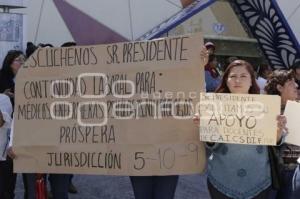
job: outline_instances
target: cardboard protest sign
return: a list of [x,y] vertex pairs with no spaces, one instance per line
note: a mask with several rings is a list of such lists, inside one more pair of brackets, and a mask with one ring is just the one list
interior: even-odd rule
[[287,122],[288,133],[286,137],[285,138],[285,142],[288,143],[300,146],[300,131],[299,133],[300,127],[299,117],[300,107],[300,103],[298,102],[292,101],[288,101],[285,108],[284,115],[286,116]]
[[30,57],[18,74],[16,82],[15,129],[13,146],[18,156],[13,167],[16,172],[63,173],[125,175],[166,175],[196,173],[203,171],[205,164],[205,152],[196,128],[191,119],[194,113],[194,106],[199,100],[199,93],[204,90],[204,65],[200,56],[200,51],[203,44],[203,39],[201,34],[190,36],[185,36],[147,41],[141,41],[104,45],[63,48],[49,48],[39,49]]
[[246,144],[251,145],[276,145],[277,129],[277,122],[276,118],[280,113],[280,97],[278,96],[234,94],[210,93],[201,93],[199,109],[200,117],[200,140],[202,141],[224,143]]

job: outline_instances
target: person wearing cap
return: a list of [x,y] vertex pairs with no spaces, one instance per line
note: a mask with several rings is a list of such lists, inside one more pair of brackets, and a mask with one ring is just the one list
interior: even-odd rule
[[206,88],[206,92],[214,92],[215,90],[218,86],[220,82],[220,75],[217,69],[217,62],[215,54],[215,45],[211,42],[207,42],[206,44],[205,42],[205,47],[208,53],[208,61],[206,65],[205,66],[205,78]]
[[205,73],[206,91],[209,92],[214,92],[217,87],[219,86],[220,82],[220,77],[219,73],[216,68],[216,65],[217,63],[215,55],[211,54],[210,56],[209,54],[208,62],[205,66]]
[[206,42],[205,45],[206,48],[209,54],[210,55],[215,54],[216,47],[215,47],[214,43],[210,42]]

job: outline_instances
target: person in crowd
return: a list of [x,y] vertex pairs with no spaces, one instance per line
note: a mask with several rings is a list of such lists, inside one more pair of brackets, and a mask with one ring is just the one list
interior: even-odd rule
[[300,61],[298,61],[294,63],[291,68],[294,70],[295,74],[295,80],[298,86],[298,95],[297,100],[300,100]]
[[[68,191],[70,179],[70,174],[50,174],[49,177],[50,184],[52,196],[53,199],[68,199]],[[36,199],[36,186],[37,174],[33,173],[25,173],[27,174],[23,174],[25,192],[24,195],[24,199]],[[15,158],[19,154],[15,154],[12,149],[13,148],[12,144],[12,140],[9,145],[11,157]],[[50,44],[45,44],[41,45],[41,44],[38,46],[43,47],[52,47],[52,45]],[[14,133],[13,128],[11,131],[11,135]]]
[[[18,71],[21,67],[25,60],[24,54],[20,51],[13,50],[9,51],[4,60],[2,68],[0,72],[0,93],[3,93],[9,96],[12,104],[14,105],[14,95],[15,77]],[[16,180],[16,174],[13,173],[13,165],[12,158],[16,157],[12,149],[12,137],[13,129],[10,136],[10,143],[7,151],[8,155],[7,160],[2,162],[0,165],[0,181],[5,181],[5,187],[3,188],[5,196],[7,196],[2,199],[13,199]],[[68,197],[67,191],[69,185],[70,175],[64,174],[50,174],[51,189],[54,197],[54,199],[67,199]],[[24,174],[24,186],[25,190],[24,197],[26,199],[36,199],[35,194],[35,184],[36,178],[35,174]]]
[[[300,156],[300,146],[293,145],[285,143],[278,147],[279,152],[279,156],[281,164],[280,168],[282,169],[280,176],[281,182],[282,180],[281,186],[277,194],[277,199],[287,199],[291,198],[292,188],[292,181],[295,170],[297,166],[297,160]],[[298,85],[295,81],[295,76],[292,70],[288,71],[284,70],[275,70],[271,75],[266,85],[265,90],[267,94],[276,95],[281,96],[281,110],[283,114],[284,109],[288,100],[293,101],[297,100],[297,89]]]
[[0,176],[0,198],[3,199],[10,199],[14,198],[14,176],[12,176],[13,171],[12,170],[11,162],[6,161],[6,149],[8,145],[9,140],[9,136],[8,135],[11,125],[12,106],[10,100],[8,96],[3,94],[0,94],[0,169],[1,167]]
[[[293,175],[292,183],[292,187],[293,191],[291,197],[291,199],[298,199],[300,195],[300,156],[297,161],[297,166]],[[298,93],[297,100],[300,100],[300,61],[296,61],[292,66],[292,68],[295,72],[295,80],[298,86],[297,93]]]
[[[130,176],[130,179],[132,186],[135,198],[136,199],[172,199],[174,198],[177,185],[179,177],[178,175],[170,175],[168,176]],[[200,55],[204,58],[207,54],[205,52],[205,55]],[[201,53],[203,53],[202,50]],[[206,61],[208,60],[203,60]],[[206,51],[206,47],[205,50]]]
[[40,48],[48,48],[46,47],[50,48],[55,47],[51,44],[49,43],[43,44],[45,43],[39,43],[38,46]]
[[26,58],[29,58],[34,52],[37,48],[37,46],[36,46],[31,42],[27,42],[26,53]]
[[[76,187],[73,182],[74,175],[72,174],[71,173],[70,178],[68,192],[74,194],[78,193],[78,191]],[[61,47],[70,47],[78,45],[75,43],[77,42],[69,41],[71,42],[66,42],[61,45]]]
[[4,59],[2,67],[0,73],[0,93],[3,93],[9,96],[12,103],[14,106],[14,91],[15,81],[15,77],[18,71],[21,67],[25,60],[25,57],[22,51],[16,50],[12,50],[10,51],[9,51]]
[[215,54],[216,48],[214,44],[215,43],[210,42],[206,42],[204,45],[207,50],[209,55],[214,55]]
[[216,65],[217,63],[215,55],[211,54],[210,54],[208,58],[208,62],[205,66],[205,76],[206,88],[206,92],[214,92],[218,85],[219,85],[220,81],[220,76],[216,68]]
[[[10,50],[7,54],[4,59],[2,67],[0,71],[0,93],[2,93],[6,95],[10,98],[11,104],[14,105],[14,95],[15,77],[18,71],[24,62],[26,60],[22,51],[14,50]],[[16,182],[16,174],[13,173],[13,162],[11,158],[8,155],[5,161],[1,161],[0,168],[0,181],[5,183],[1,185],[1,195],[1,199],[13,199],[14,197],[14,193]],[[11,148],[7,148],[8,152],[12,149]]]
[[66,42],[61,45],[61,47],[67,47],[76,46],[77,45],[76,42],[70,41],[68,42]]
[[[168,176],[130,176],[131,183],[133,188],[135,199],[172,199],[174,198],[177,185],[179,177],[178,175],[172,175]],[[200,51],[200,56],[204,63],[208,62],[207,56],[208,58],[210,52],[211,56],[214,52],[215,48],[213,44],[214,43],[208,42],[208,43],[202,47],[201,53]]]
[[217,60],[215,54],[216,47],[215,46],[212,42],[206,42],[205,45],[204,44],[206,51],[207,49],[208,57],[207,62],[205,66],[205,76],[206,88],[206,92],[214,92],[220,82],[220,76],[219,72],[217,68]]
[[295,73],[295,82],[297,83],[298,87],[299,90],[300,88],[300,61],[296,61],[291,67],[291,69],[293,69]]
[[236,60],[239,60],[239,58],[235,56],[230,56],[226,58],[225,61],[223,68],[223,71],[225,71],[227,66],[229,66],[230,63]]
[[[245,145],[221,143],[207,143],[207,147],[212,152],[208,160],[208,187],[210,195],[212,199],[227,199],[231,198],[240,199],[250,198],[257,199],[267,199],[271,193],[271,170],[270,166],[267,146],[257,145]],[[260,90],[256,82],[255,74],[252,65],[243,60],[236,60],[229,64],[229,65],[225,71],[219,87],[214,91],[217,93],[250,94],[259,94]],[[281,143],[282,133],[286,126],[286,118],[281,115],[277,115],[277,141]],[[200,125],[199,116],[196,114],[193,120],[195,124]]]
[[263,94],[265,93],[264,89],[267,82],[268,77],[272,71],[270,70],[268,65],[266,64],[262,64],[257,67],[257,80],[256,80],[258,85],[260,89],[260,93]]

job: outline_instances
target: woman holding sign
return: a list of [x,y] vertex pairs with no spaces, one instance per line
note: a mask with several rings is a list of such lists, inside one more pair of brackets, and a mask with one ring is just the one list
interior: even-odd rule
[[[277,194],[277,199],[287,199],[291,198],[292,188],[292,181],[294,172],[297,166],[297,160],[300,156],[300,147],[295,145],[283,143],[278,149],[278,154],[280,161],[280,167],[283,170],[280,172],[281,186]],[[297,89],[298,85],[295,81],[295,75],[293,71],[276,70],[272,74],[265,88],[266,94],[277,95],[281,95],[281,112],[283,113],[288,100],[293,101],[297,100]]]
[[[0,71],[0,93],[7,95],[10,99],[11,104],[14,106],[14,93],[15,77],[18,71],[24,62],[25,58],[23,52],[16,50],[10,50],[7,54],[4,59],[2,67]],[[13,173],[13,164],[11,150],[10,146],[7,150],[8,155],[5,161],[1,161],[0,168],[0,181],[5,182],[4,184],[1,183],[0,189],[4,191],[4,196],[0,194],[0,199],[10,199],[14,198],[14,192],[16,181],[16,174]]]
[[[208,188],[212,199],[225,199],[230,198],[243,199],[247,198],[262,199],[268,198],[271,191],[271,171],[267,147],[259,145],[245,145],[221,143],[207,143],[207,147],[211,150],[211,155],[208,159]],[[220,86],[216,89],[216,93],[250,94],[259,94],[260,90],[256,82],[253,67],[248,62],[241,60],[234,60],[225,70]],[[284,116],[277,116],[278,124],[277,141],[279,141],[281,137],[281,133],[285,126],[286,121]],[[196,115],[194,119],[195,124],[199,124],[199,116]]]

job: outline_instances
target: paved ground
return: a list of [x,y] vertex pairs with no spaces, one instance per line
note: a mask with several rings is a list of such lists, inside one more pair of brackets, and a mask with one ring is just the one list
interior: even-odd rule
[[[128,177],[110,176],[99,176],[75,175],[73,181],[79,190],[79,194],[70,194],[68,199],[134,199],[134,198],[130,182]],[[186,176],[181,176],[177,187],[175,199],[209,199],[206,184],[206,175],[188,175]],[[19,174],[18,181],[16,191],[16,199],[23,199],[23,186],[21,177]]]

